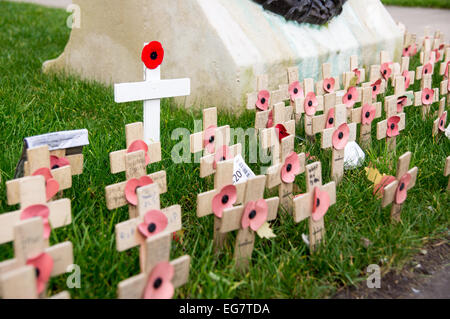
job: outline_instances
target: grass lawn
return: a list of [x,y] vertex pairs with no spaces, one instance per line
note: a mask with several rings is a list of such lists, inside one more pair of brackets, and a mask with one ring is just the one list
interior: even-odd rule
[[[337,192],[337,204],[331,207],[325,218],[327,244],[317,253],[311,256],[301,237],[302,233],[308,234],[308,225],[306,221],[296,225],[291,217],[281,212],[273,225],[277,238],[270,240],[256,240],[252,266],[248,274],[241,276],[234,269],[233,257],[234,234],[230,236],[228,245],[218,256],[212,252],[213,217],[198,219],[196,215],[196,194],[212,188],[212,179],[199,179],[199,164],[172,164],[170,151],[179,140],[171,140],[171,133],[175,128],[184,127],[193,130],[194,120],[202,118],[199,110],[177,109],[171,100],[163,100],[161,122],[163,161],[150,166],[150,171],[166,169],[169,191],[161,196],[162,208],[178,203],[182,206],[184,235],[183,243],[172,243],[172,259],[187,253],[192,257],[189,283],[175,292],[177,298],[310,298],[329,297],[340,287],[367,280],[365,270],[369,264],[381,264],[383,272],[401,267],[430,240],[448,238],[450,215],[449,194],[445,192],[448,179],[443,176],[445,159],[450,153],[450,141],[443,137],[434,140],[431,136],[433,118],[422,121],[419,108],[411,107],[407,109],[407,129],[399,136],[396,156],[386,150],[385,141],[374,141],[373,147],[367,155],[366,166],[371,160],[382,172],[394,174],[398,156],[409,150],[413,152],[411,165],[420,167],[416,187],[410,191],[402,213],[403,222],[396,225],[390,223],[390,208],[382,209],[372,194],[372,185],[366,178],[363,168],[347,171],[344,179]],[[75,263],[81,267],[81,288],[70,290],[72,298],[115,298],[118,282],[139,273],[138,248],[120,253],[116,251],[114,225],[128,219],[128,208],[108,211],[105,204],[105,186],[125,180],[123,174],[112,175],[109,170],[109,153],[125,147],[124,124],[142,120],[142,103],[116,104],[113,99],[113,89],[99,84],[86,82],[70,76],[41,74],[41,66],[44,61],[56,57],[62,52],[69,37],[69,30],[65,25],[67,13],[62,10],[45,8],[33,5],[0,2],[0,121],[1,125],[0,144],[3,148],[0,164],[1,179],[0,190],[0,213],[16,209],[7,205],[5,182],[13,177],[16,164],[21,154],[24,137],[53,131],[85,128],[89,130],[90,145],[84,149],[85,162],[84,173],[73,178],[73,188],[63,193],[72,201],[73,223],[69,226],[51,232],[51,245],[67,240],[73,242]],[[321,150],[319,144],[297,144],[296,151],[308,151],[322,161],[324,183],[329,181],[331,152]],[[233,127],[247,128],[254,126],[254,112],[247,112],[238,118],[233,114],[219,113],[219,125],[229,124]],[[51,294],[65,289],[66,276],[50,280]],[[0,260],[13,257],[12,244],[0,245]],[[303,173],[295,180],[300,189],[305,191],[305,177]],[[361,237],[368,238],[372,243],[367,249],[362,245]],[[436,87],[442,78],[436,76],[433,83]],[[410,65],[414,68],[419,64],[416,57]],[[259,166],[251,164],[253,170],[259,173]],[[302,128],[298,128],[297,135],[304,136]],[[418,81],[414,86],[414,91],[420,89]]]
[[383,3],[387,5],[405,6],[416,7],[424,7],[443,8],[450,8],[450,1],[446,0],[382,0]]

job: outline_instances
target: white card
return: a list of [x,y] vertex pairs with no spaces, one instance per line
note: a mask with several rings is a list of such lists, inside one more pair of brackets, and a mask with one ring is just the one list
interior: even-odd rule
[[82,146],[89,145],[88,134],[87,129],[83,129],[79,130],[65,131],[56,132],[35,136],[25,138],[28,148],[33,148],[45,145],[48,145],[50,151],[54,150],[65,149]]
[[352,169],[358,167],[362,165],[365,159],[365,154],[358,144],[356,142],[352,141],[347,144],[345,148],[344,161],[344,165],[345,169]]
[[233,184],[237,184],[238,183],[247,181],[248,179],[256,176],[253,172],[248,166],[245,162],[240,153],[234,157],[233,183]]

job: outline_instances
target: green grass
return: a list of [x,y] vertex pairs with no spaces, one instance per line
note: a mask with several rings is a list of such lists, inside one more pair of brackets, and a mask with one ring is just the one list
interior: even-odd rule
[[387,5],[405,6],[414,7],[423,7],[442,8],[450,8],[450,1],[446,0],[382,0],[383,3]]
[[[172,164],[170,150],[178,142],[170,139],[171,132],[178,127],[185,127],[192,131],[194,119],[201,119],[201,111],[177,109],[171,100],[163,100],[161,124],[163,161],[150,167],[150,171],[166,169],[169,192],[161,196],[163,207],[179,203],[183,209],[184,244],[172,243],[172,259],[187,253],[192,257],[189,283],[175,292],[177,298],[311,298],[331,296],[338,288],[366,280],[365,269],[371,263],[381,263],[383,271],[400,268],[430,240],[449,236],[449,195],[445,191],[448,179],[443,176],[445,158],[450,154],[450,143],[444,136],[434,140],[431,136],[433,118],[422,121],[419,108],[407,108],[407,128],[398,139],[397,155],[387,152],[384,141],[375,141],[366,161],[366,167],[371,160],[384,173],[394,173],[396,158],[408,150],[413,152],[412,164],[420,168],[416,187],[410,191],[402,213],[403,223],[392,225],[389,218],[390,208],[380,209],[380,201],[373,198],[371,185],[365,176],[363,168],[347,171],[344,179],[337,192],[337,204],[331,207],[325,218],[327,244],[316,254],[310,255],[301,238],[302,233],[308,234],[307,221],[295,225],[291,217],[281,212],[273,227],[277,237],[270,241],[257,239],[253,255],[253,264],[248,274],[240,276],[233,267],[233,234],[222,254],[214,255],[212,247],[213,217],[198,219],[196,215],[196,194],[212,188],[212,180],[199,179],[199,164]],[[125,147],[124,125],[142,119],[142,103],[114,104],[112,88],[80,80],[71,76],[42,74],[41,67],[44,61],[57,57],[63,51],[70,32],[65,25],[67,14],[63,10],[47,9],[32,5],[0,2],[0,144],[3,148],[0,164],[1,179],[0,192],[0,213],[16,209],[7,205],[5,182],[13,177],[15,166],[21,154],[24,137],[53,131],[85,128],[89,130],[90,145],[84,149],[85,163],[83,175],[73,177],[73,188],[63,193],[72,201],[73,223],[69,226],[52,231],[51,244],[69,240],[74,244],[74,260],[82,270],[81,289],[69,290],[73,298],[115,298],[118,282],[139,273],[138,249],[120,253],[115,250],[114,225],[128,219],[127,207],[109,212],[105,206],[104,187],[124,180],[124,174],[112,175],[109,171],[109,153]],[[297,144],[296,151],[308,151],[322,160],[324,183],[329,181],[331,152],[320,150],[319,144]],[[246,112],[241,117],[221,112],[218,123],[245,128],[254,126],[254,113]],[[66,275],[51,281],[50,290],[54,293],[65,289]],[[0,261],[13,256],[11,244],[0,246]],[[305,191],[305,177],[303,173],[295,180],[301,190]],[[361,242],[361,236],[369,239],[373,244],[366,249]],[[258,165],[251,164],[253,171],[259,172]],[[440,77],[436,75],[434,85],[438,84]],[[418,66],[415,58],[410,67]],[[303,129],[298,128],[298,135],[303,135]]]

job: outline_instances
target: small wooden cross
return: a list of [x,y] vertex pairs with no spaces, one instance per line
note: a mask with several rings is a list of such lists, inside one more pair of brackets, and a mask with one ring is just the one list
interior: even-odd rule
[[314,135],[322,132],[325,128],[335,127],[336,124],[335,119],[335,113],[336,111],[335,106],[337,105],[336,100],[336,93],[330,93],[325,95],[324,96],[324,109],[323,114],[313,116],[312,121],[312,130]]
[[[445,77],[443,81],[441,81],[440,90],[440,92],[442,96],[446,96],[447,98],[447,105],[450,105],[450,79],[446,78]],[[449,67],[450,69],[450,65],[449,63]]]
[[125,171],[126,181],[107,186],[105,192],[107,208],[111,210],[121,207],[128,204],[130,218],[137,217],[136,201],[131,202],[127,199],[126,190],[133,185],[141,186],[151,181],[159,185],[161,194],[167,192],[166,171],[160,171],[147,175],[147,165],[161,161],[161,147],[160,142],[156,142],[147,144],[143,141],[143,122],[136,122],[125,126],[126,138],[126,149],[121,150],[110,153],[111,174],[116,174]]
[[393,222],[397,222],[401,220],[401,207],[405,200],[407,195],[407,191],[415,186],[416,181],[418,172],[418,168],[416,166],[408,171],[412,154],[411,152],[407,152],[398,158],[397,171],[396,180],[384,187],[384,192],[382,200],[382,206],[383,208],[391,204],[392,204],[391,213],[391,219]]
[[336,204],[336,186],[335,182],[331,182],[322,186],[321,162],[316,162],[306,166],[306,177],[307,193],[294,197],[294,221],[298,223],[307,218],[309,218],[309,238],[310,250],[312,253],[323,240],[325,235],[324,216],[328,210],[329,206]]
[[377,140],[386,139],[388,150],[392,151],[396,149],[396,137],[399,133],[405,129],[406,121],[406,116],[404,112],[398,113],[397,110],[397,102],[394,98],[386,101],[387,102],[386,119],[377,123]]
[[[150,69],[143,65],[144,75],[144,82],[114,84],[114,98],[116,103],[120,103],[138,101],[143,101],[144,125],[143,139],[147,144],[160,141],[160,101],[162,98],[186,96],[190,95],[190,79],[186,78],[182,79],[166,80],[161,80],[161,68],[159,64],[155,69]],[[156,42],[144,43],[143,56],[147,46]],[[157,53],[152,51],[152,54]]]
[[174,205],[167,208],[161,209],[160,204],[160,198],[159,187],[156,183],[137,188],[137,196],[138,200],[137,211],[137,217],[115,225],[116,239],[116,249],[121,252],[140,245],[140,261],[141,269],[143,270],[146,257],[145,252],[145,240],[161,232],[172,233],[181,230],[181,209],[180,205]]
[[384,104],[385,108],[385,112],[387,112],[387,108],[388,102],[386,102],[390,99],[395,99],[395,100],[397,104],[397,112],[400,113],[402,112],[404,107],[410,106],[413,105],[414,93],[415,92],[411,91],[406,92],[405,85],[405,77],[403,76],[397,76],[395,82],[395,84],[394,95],[387,96],[386,95]]
[[[270,109],[266,111],[257,112],[255,116],[255,129],[259,132],[263,129],[273,127],[278,124],[282,124],[286,126],[285,124],[293,119],[293,110],[294,110],[293,106],[285,106],[285,102],[281,102],[276,104]],[[295,125],[295,121],[293,124]]]
[[258,218],[257,214],[267,214],[265,221],[271,221],[276,219],[277,215],[279,200],[278,196],[264,200],[264,193],[266,181],[266,176],[262,175],[247,180],[247,184],[243,204],[229,209],[224,210],[220,231],[222,233],[226,233],[237,230],[238,232],[236,239],[234,255],[237,269],[244,271],[248,269],[251,258],[255,240],[255,231],[261,226],[263,222],[253,224],[252,220]]
[[284,208],[288,213],[292,213],[293,205],[293,199],[294,183],[296,175],[302,174],[305,170],[305,159],[306,157],[304,153],[297,154],[294,150],[295,136],[291,135],[282,139],[279,154],[280,161],[274,161],[273,165],[268,168],[266,173],[267,177],[267,187],[271,189],[278,186],[279,190],[280,206]]
[[423,71],[423,65],[429,63],[431,59],[432,60],[434,52],[432,52],[432,45],[431,38],[430,38],[426,36],[425,37],[423,41],[423,45],[420,54],[420,61],[422,65],[417,68],[416,75],[416,77],[419,81],[422,77]]
[[221,219],[223,215],[223,210],[242,203],[244,198],[246,183],[244,182],[233,185],[233,174],[234,160],[225,160],[217,163],[217,168],[216,173],[214,176],[214,189],[197,195],[197,217],[201,218],[202,217],[214,214],[214,244],[216,248],[221,248],[225,242],[226,234],[220,233]]
[[[217,108],[215,107],[203,109],[203,119],[202,124],[203,130],[190,135],[190,149],[191,153],[196,153],[202,151],[204,155],[212,154],[215,150],[216,136],[216,130],[218,130],[217,117]],[[229,136],[229,126],[227,126],[228,134]]]
[[437,119],[434,121],[433,126],[432,137],[439,135],[437,134],[442,134],[445,132],[447,121],[447,111],[445,111],[446,98],[444,96],[440,101],[440,105],[439,107]]
[[305,132],[307,136],[313,136],[312,123],[312,119],[317,111],[323,111],[324,107],[324,96],[316,96],[314,92],[314,80],[310,78],[307,79],[304,79],[304,98],[299,98],[295,99],[294,103],[296,118],[296,122],[300,120],[302,114],[305,114]]
[[33,210],[43,211],[48,214],[44,222],[48,227],[45,238],[47,242],[51,229],[59,228],[70,224],[72,219],[71,216],[71,204],[69,199],[65,198],[53,201],[47,203],[46,198],[45,180],[43,176],[38,175],[21,178],[19,182],[19,194],[13,196],[19,197],[20,205],[20,209],[9,213],[0,214],[0,244],[2,244],[13,241],[14,237],[13,229],[15,224],[34,215]]
[[410,59],[410,57],[407,57],[403,56],[401,62],[401,76],[403,76],[404,80],[405,87],[405,91],[412,85],[414,84],[415,80],[415,72],[413,71],[409,71]]
[[[65,242],[49,247],[46,240],[44,240],[44,225],[41,218],[37,217],[21,221],[14,225],[14,251],[15,255],[14,259],[7,260],[0,263],[0,289],[3,298],[7,299],[14,298],[45,298],[47,283],[50,277],[55,277],[64,274],[68,266],[73,264],[73,248],[71,242]],[[33,266],[32,271],[23,268],[28,265]],[[39,266],[44,258],[46,261],[45,266]]]
[[185,255],[174,260],[170,261],[171,239],[171,234],[161,233],[147,239],[144,244],[145,256],[144,268],[141,273],[120,282],[118,286],[118,299],[167,299],[172,298],[175,289],[187,283],[189,277],[190,261],[190,255]]
[[[67,149],[59,149],[50,151],[50,163],[54,162],[51,169],[56,169],[64,166],[61,165],[67,166],[65,160],[68,162],[71,169],[71,175],[73,176],[82,174],[83,168],[84,157],[82,153],[78,154],[67,155]],[[31,175],[30,173],[30,169],[28,161],[24,161],[24,175],[27,176]],[[59,163],[64,163],[62,165]]]
[[344,161],[345,147],[349,141],[356,141],[356,132],[357,130],[356,123],[347,124],[347,109],[345,105],[339,105],[335,107],[335,119],[336,125],[334,127],[323,130],[322,135],[321,147],[324,149],[332,148],[332,160],[331,171],[332,179],[338,184],[341,180],[344,174]]
[[421,91],[414,93],[414,106],[422,106],[422,119],[425,120],[431,109],[431,105],[439,100],[439,88],[432,89],[432,76],[433,75],[429,74],[422,77],[421,87]]
[[350,71],[343,74],[343,78],[344,90],[346,90],[351,86],[351,82],[354,77],[357,77],[357,80],[356,85],[359,85],[360,83],[364,83],[366,78],[365,69],[363,68],[359,68],[359,64],[358,57],[357,55],[354,55],[350,57]]
[[[48,146],[46,145],[26,150],[28,162],[26,171],[32,175],[41,175],[45,177],[46,181],[46,197],[48,202],[57,193],[72,186],[72,173],[70,165],[54,168],[51,167],[50,154]],[[8,204],[13,205],[18,204],[20,200],[19,193],[20,195],[19,187],[21,178],[6,182],[7,192]]]
[[[258,100],[258,95],[262,90],[268,91],[268,85],[269,87],[268,80],[268,76],[267,74],[263,74],[256,77],[256,91],[247,94],[247,109],[252,110],[257,109],[256,104]],[[265,101],[269,106],[270,104],[270,98],[269,101]]]
[[369,86],[363,89],[362,105],[361,107],[352,109],[352,122],[357,123],[361,123],[360,130],[360,135],[359,142],[361,146],[366,149],[371,148],[372,135],[371,137],[372,129],[372,121],[381,117],[382,113],[382,103],[380,102],[372,103],[372,90]]
[[[446,162],[444,172],[444,176],[450,176],[450,156],[448,156],[446,160]],[[447,191],[450,191],[450,177],[449,179],[448,185],[447,187]]]
[[440,70],[439,74],[442,76],[443,76],[448,79],[448,78],[450,75],[449,69],[450,67],[450,47],[446,47],[448,48],[445,48],[445,57],[443,61],[440,65]]
[[317,95],[321,96],[326,94],[333,93],[339,90],[340,89],[339,76],[335,77],[332,77],[332,67],[331,63],[324,63],[322,66],[322,80],[316,82],[316,89]]

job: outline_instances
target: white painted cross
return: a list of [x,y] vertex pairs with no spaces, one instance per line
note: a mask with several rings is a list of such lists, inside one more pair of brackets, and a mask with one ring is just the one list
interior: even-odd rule
[[[138,101],[143,101],[144,117],[144,140],[147,144],[160,141],[160,99],[164,98],[184,96],[190,95],[190,78],[167,80],[161,80],[161,72],[160,65],[153,69],[149,69],[144,64],[144,82],[114,84],[114,97],[116,103],[120,103]],[[149,45],[145,42],[145,46]]]

